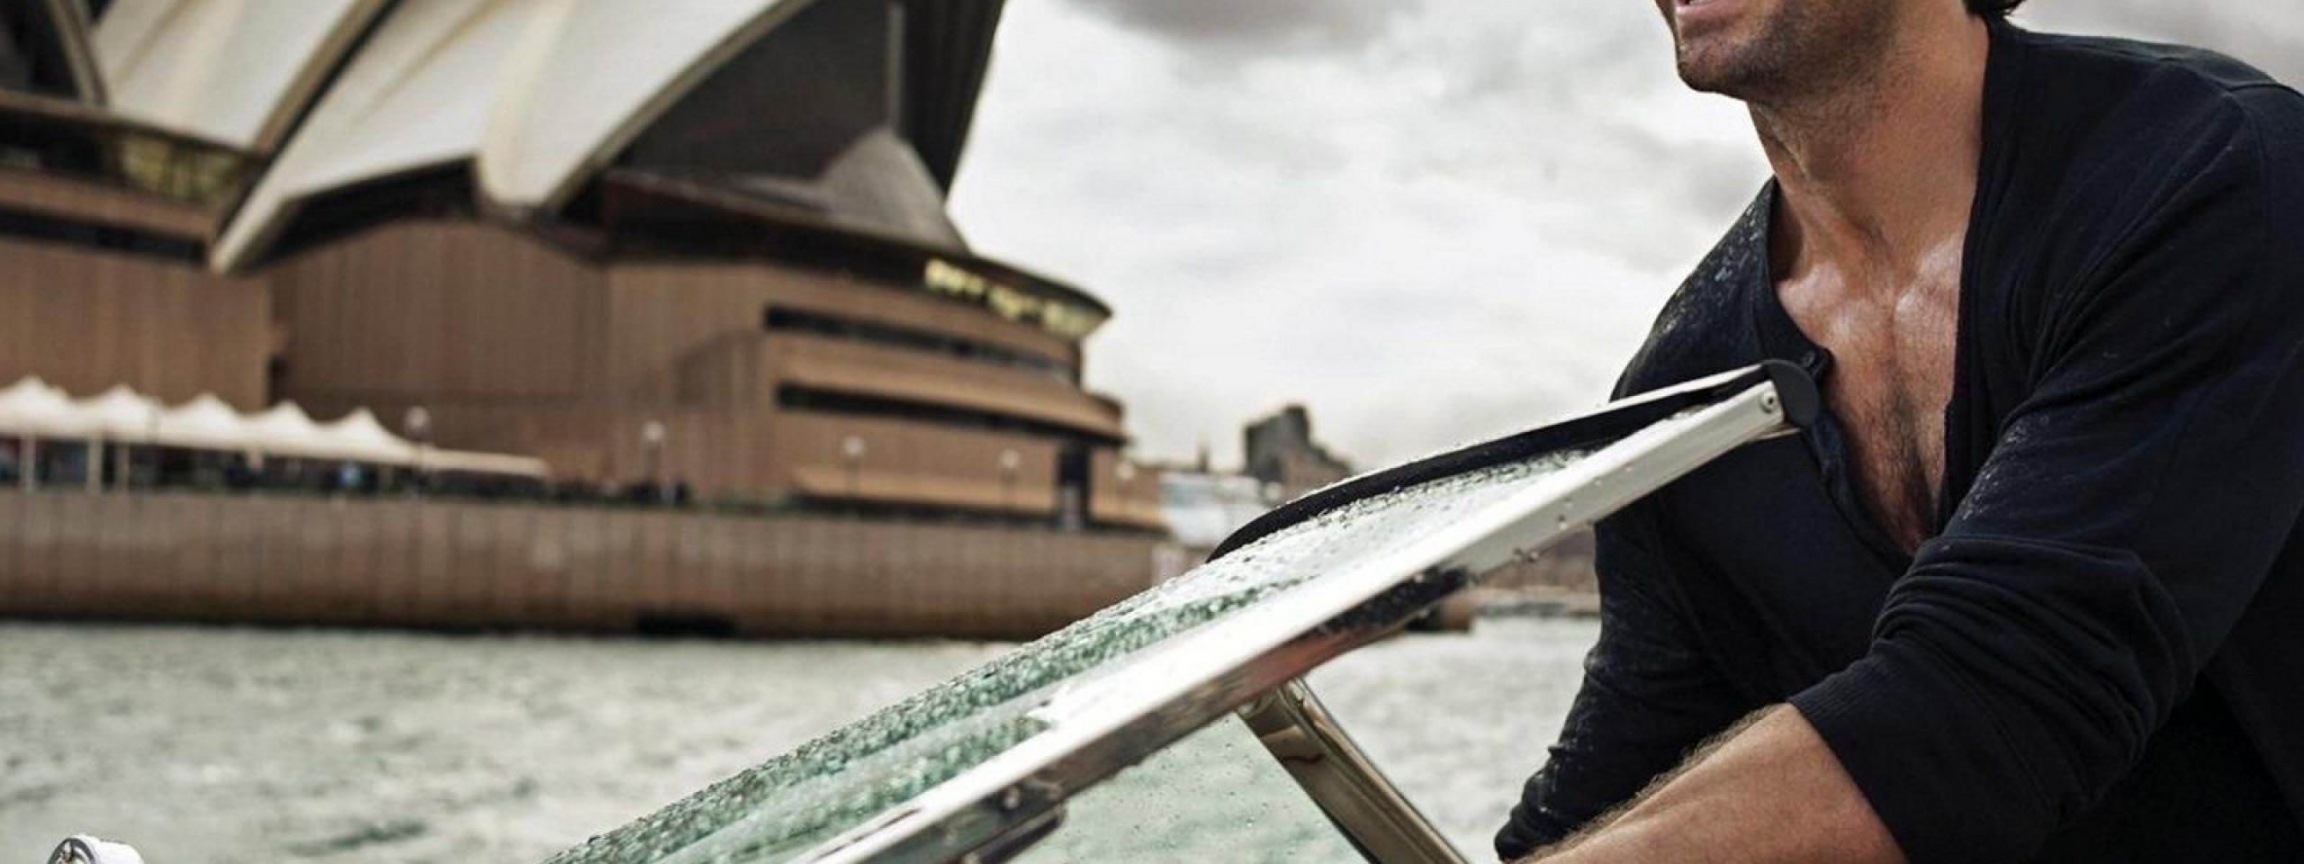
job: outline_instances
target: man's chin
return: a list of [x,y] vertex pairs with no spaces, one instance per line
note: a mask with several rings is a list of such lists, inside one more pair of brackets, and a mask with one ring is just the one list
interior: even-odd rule
[[1746,98],[1757,75],[1755,65],[1732,46],[1713,44],[1696,51],[1682,50],[1676,51],[1676,70],[1681,81],[1692,90],[1738,98]]
[[1734,96],[1735,76],[1718,64],[1698,62],[1690,62],[1686,57],[1677,66],[1678,76],[1685,85],[1694,91]]

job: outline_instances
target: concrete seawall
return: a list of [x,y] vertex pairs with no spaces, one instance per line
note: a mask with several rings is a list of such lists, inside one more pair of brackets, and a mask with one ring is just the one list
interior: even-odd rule
[[761,637],[897,637],[1024,638],[1046,633],[1152,584],[1161,539],[1145,535],[808,516],[749,517],[678,511],[619,510],[433,500],[254,497],[156,493],[100,494],[0,492],[0,617],[198,622],[465,630],[510,629],[612,633],[669,626]]

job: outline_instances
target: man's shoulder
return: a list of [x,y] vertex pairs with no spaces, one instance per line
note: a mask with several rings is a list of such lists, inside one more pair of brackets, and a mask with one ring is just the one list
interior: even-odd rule
[[2282,128],[2304,116],[2304,94],[2255,66],[2226,54],[2192,46],[2108,37],[2009,30],[2026,52],[2023,115],[2031,126],[2056,125],[2093,130],[2092,142],[2100,147],[2129,149],[2208,139],[2258,138],[2262,146],[2304,148],[2304,142],[2267,137],[2263,126]]
[[1749,207],[1664,304],[1645,341],[1616,384],[1614,397],[1622,398],[1756,362],[1757,355],[1748,343],[1752,285],[1765,280],[1765,244],[1773,190],[1764,187]]
[[2013,136],[2012,163],[2002,176],[2024,221],[2062,235],[2067,246],[2092,237],[2106,249],[2124,248],[2117,241],[2154,242],[2157,229],[2209,217],[2260,230],[2263,219],[2296,203],[2304,183],[2294,166],[2304,165],[2304,95],[2243,61],[2201,48],[2114,38],[2011,31],[2023,58],[2002,134]]
[[2017,38],[2029,46],[2046,64],[2077,67],[2097,76],[2110,71],[2138,81],[2150,80],[2164,86],[2193,88],[2202,96],[2236,93],[2259,88],[2286,88],[2281,82],[2255,66],[2225,54],[2193,46],[2111,37],[2016,30]]
[[2019,37],[2021,63],[1997,93],[1987,84],[1990,129],[1970,251],[1990,326],[1983,330],[2013,369],[2061,356],[2090,324],[2131,297],[2167,310],[2162,325],[2177,328],[2184,298],[2212,298],[2219,306],[2192,304],[2198,316],[2238,305],[2294,282],[2261,274],[2304,273],[2304,265],[2286,236],[2304,216],[2304,96],[2253,67],[2209,50],[2126,40],[2028,33]]

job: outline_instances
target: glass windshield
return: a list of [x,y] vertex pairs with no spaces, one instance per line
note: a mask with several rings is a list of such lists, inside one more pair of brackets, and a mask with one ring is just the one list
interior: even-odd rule
[[1493,837],[1520,796],[1522,785],[1545,761],[1582,679],[1582,660],[1598,636],[1597,619],[1523,615],[1483,615],[1469,634],[1408,633],[1342,657],[1307,678],[1337,723],[1404,796],[1469,860],[1490,859]]
[[1066,685],[1115,668],[1150,646],[1239,611],[1318,576],[1391,552],[1524,490],[1575,458],[1570,454],[1556,454],[1460,475],[1357,501],[1293,526],[1154,588],[972,671],[556,857],[553,864],[588,862],[770,862],[787,860],[945,782],[1045,730],[1052,720],[1035,713]]
[[1243,723],[1229,718],[1216,722],[1068,802],[1060,829],[1016,859],[1017,864],[1061,864],[1065,862],[1304,862],[1347,862],[1359,859],[1357,853]]

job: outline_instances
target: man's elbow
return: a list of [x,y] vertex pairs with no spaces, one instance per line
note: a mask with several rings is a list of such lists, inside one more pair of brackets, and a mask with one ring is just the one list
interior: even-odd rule
[[2056,828],[2073,820],[2134,765],[2184,688],[2176,676],[2186,665],[2156,632],[2120,638],[2099,622],[2025,606],[2033,599],[1975,591],[1931,592],[1923,584],[1885,617],[1869,656],[1794,698],[1916,861],[2013,861],[2031,853]]

